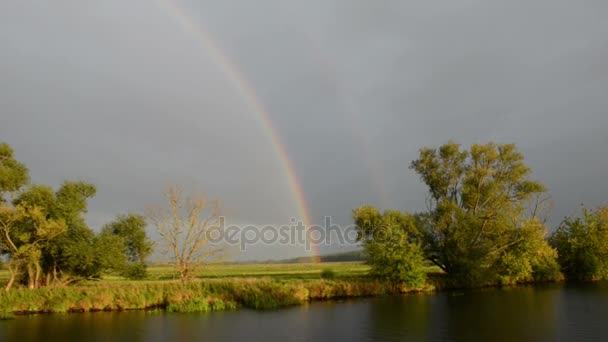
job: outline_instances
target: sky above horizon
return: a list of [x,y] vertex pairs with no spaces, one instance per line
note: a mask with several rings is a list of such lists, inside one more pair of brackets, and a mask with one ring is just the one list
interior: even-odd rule
[[[298,217],[298,204],[268,131],[252,103],[226,71],[226,63],[233,64],[266,109],[282,145],[294,167],[314,223],[321,224],[326,215],[335,223],[348,226],[352,209],[363,204],[413,211],[425,209],[426,189],[409,166],[421,146],[437,146],[452,139],[466,146],[489,141],[517,144],[537,178],[546,184],[553,202],[550,224],[555,227],[564,215],[577,214],[581,203],[591,207],[606,203],[608,158],[608,2],[599,0],[421,1],[314,0],[302,2],[278,0],[241,1],[117,1],[29,1],[7,0],[0,3],[0,139],[14,147],[18,159],[28,164],[33,181],[57,186],[64,180],[87,180],[97,185],[98,195],[90,201],[87,221],[96,230],[119,214],[141,211],[148,204],[161,202],[162,189],[173,182],[220,199],[229,222],[237,224],[288,224],[291,217]],[[304,254],[301,248],[262,246],[233,256],[237,259],[287,258]],[[219,60],[201,34],[211,38],[225,60]],[[322,246],[322,253],[346,250],[353,246]]]

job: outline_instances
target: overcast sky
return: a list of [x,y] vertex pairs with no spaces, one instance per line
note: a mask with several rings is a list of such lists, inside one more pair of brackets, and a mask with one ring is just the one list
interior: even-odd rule
[[[96,229],[120,213],[141,211],[146,204],[161,202],[161,190],[171,182],[221,198],[228,219],[241,224],[282,224],[297,214],[297,206],[277,155],[257,113],[194,31],[186,29],[179,17],[188,16],[193,27],[204,28],[257,93],[266,108],[300,179],[314,221],[320,223],[327,214],[337,223],[350,224],[351,209],[363,204],[414,211],[425,208],[426,189],[408,166],[423,145],[437,146],[452,139],[464,144],[490,141],[516,143],[539,179],[547,185],[554,202],[551,224],[556,225],[564,215],[577,213],[581,203],[591,206],[606,203],[608,154],[608,2],[604,0],[479,0],[414,1],[324,0],[294,1],[277,0],[233,1],[180,0],[168,6],[166,0],[42,1],[0,0],[0,140],[13,145],[18,158],[29,166],[33,181],[58,186],[64,179],[83,179],[98,185],[98,194],[90,203],[88,222]],[[238,258],[278,258],[303,254],[295,248],[260,248]],[[324,247],[323,252],[337,251],[339,247]],[[181,8],[181,14],[168,10],[174,6]]]

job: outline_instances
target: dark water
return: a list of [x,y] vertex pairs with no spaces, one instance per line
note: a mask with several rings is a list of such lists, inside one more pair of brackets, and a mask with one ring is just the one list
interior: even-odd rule
[[608,341],[608,284],[588,284],[590,285],[563,286],[559,285],[431,294],[424,294],[319,303],[267,312],[259,312],[248,310],[202,314],[171,314],[159,312],[138,312],[42,315],[17,318],[11,321],[0,321],[0,341],[271,341],[532,341]]

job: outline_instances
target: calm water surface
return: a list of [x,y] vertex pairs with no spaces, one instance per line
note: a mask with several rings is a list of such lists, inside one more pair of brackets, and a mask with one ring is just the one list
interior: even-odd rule
[[0,341],[271,341],[533,341],[608,341],[608,283],[571,286],[557,285],[400,296],[318,303],[267,312],[244,310],[203,314],[172,314],[160,312],[137,312],[41,315],[22,317],[9,321],[0,321]]

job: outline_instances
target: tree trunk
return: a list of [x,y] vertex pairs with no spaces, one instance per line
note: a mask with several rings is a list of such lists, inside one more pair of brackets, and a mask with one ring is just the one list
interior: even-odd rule
[[42,285],[40,284],[41,272],[42,270],[39,262],[35,262],[35,272],[34,287],[36,288],[38,288]]
[[35,272],[31,264],[30,263],[27,267],[28,277],[28,288],[30,289],[34,289],[35,285],[35,281],[34,276],[35,278]]
[[18,269],[13,266],[9,266],[10,277],[6,287],[5,286],[5,291],[8,292],[11,288],[13,284],[17,274]]

